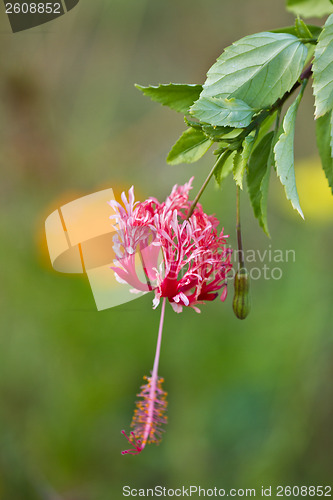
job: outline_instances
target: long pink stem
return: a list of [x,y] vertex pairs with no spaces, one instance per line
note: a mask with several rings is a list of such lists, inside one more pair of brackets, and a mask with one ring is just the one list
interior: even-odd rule
[[166,299],[164,296],[161,308],[161,312],[159,328],[158,335],[156,351],[155,357],[152,374],[152,378],[156,378],[158,373],[158,369],[160,353],[161,344],[163,327],[164,319],[165,307]]
[[162,304],[160,321],[158,335],[155,357],[152,374],[150,382],[149,398],[149,403],[147,419],[145,425],[144,433],[142,441],[143,444],[142,449],[145,445],[151,430],[153,421],[154,409],[154,405],[157,391],[158,373],[158,369],[163,328],[165,308],[166,299],[164,296]]

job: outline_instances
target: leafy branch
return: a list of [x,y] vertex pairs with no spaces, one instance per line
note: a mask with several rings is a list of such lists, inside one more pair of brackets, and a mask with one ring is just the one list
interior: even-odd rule
[[[145,87],[137,86],[146,96],[185,115],[184,120],[188,127],[172,148],[167,158],[169,164],[191,163],[200,159],[212,146],[216,146],[214,153],[218,157],[192,205],[190,215],[213,175],[220,186],[231,172],[238,188],[243,189],[243,179],[246,174],[248,192],[255,216],[265,232],[269,234],[267,223],[267,205],[270,171],[273,166],[293,207],[303,216],[297,192],[294,168],[294,140],[296,116],[307,82],[313,77],[317,125],[317,144],[326,176],[333,193],[333,120],[332,116],[333,102],[333,13],[322,27],[306,24],[299,16],[295,21],[295,25],[277,30],[250,35],[235,42],[227,48],[208,71],[204,85],[171,84]],[[288,0],[286,7],[298,14],[308,15],[313,0]],[[332,0],[318,0],[319,11],[333,12]],[[285,114],[281,125],[282,108],[298,89],[302,89]],[[271,131],[275,121],[275,129]]]
[[[227,47],[208,71],[205,84],[169,84],[145,87],[136,85],[138,89],[155,101],[185,115],[184,120],[187,128],[168,153],[167,162],[172,165],[197,162],[215,145],[214,153],[217,157],[189,210],[187,218],[191,217],[198,202],[213,176],[220,187],[231,173],[236,184],[236,228],[239,265],[234,280],[233,310],[238,319],[245,319],[250,312],[250,280],[244,261],[241,228],[240,196],[245,176],[249,196],[253,211],[261,227],[268,236],[267,208],[270,176],[273,167],[293,208],[304,218],[297,191],[294,164],[294,140],[297,114],[306,86],[311,78],[315,102],[316,137],[323,168],[333,194],[333,0],[286,0],[287,8],[298,16],[293,26],[246,36]],[[330,14],[323,27],[306,24],[300,17],[319,16]],[[287,101],[294,96],[293,101],[283,115],[283,108]]]

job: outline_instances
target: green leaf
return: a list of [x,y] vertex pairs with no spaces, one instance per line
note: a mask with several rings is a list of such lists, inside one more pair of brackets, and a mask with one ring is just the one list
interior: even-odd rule
[[190,113],[196,118],[202,122],[215,126],[227,126],[231,127],[244,128],[249,125],[254,114],[255,110],[250,107],[242,100],[232,98],[230,99],[219,97],[218,98],[212,97],[204,97],[196,101],[190,109]]
[[224,140],[224,138],[234,137],[243,131],[240,129],[236,129],[232,127],[224,127],[214,126],[207,124],[202,123],[195,121],[189,120],[185,115],[184,120],[187,126],[191,127],[197,130],[202,130],[207,137],[208,138],[215,142],[218,142]]
[[189,127],[191,127],[197,130],[202,130],[203,128],[202,124],[196,121],[190,120],[185,116],[184,115],[184,120],[185,124]]
[[250,200],[253,208],[254,214],[265,233],[269,236],[269,233],[267,223],[267,200],[269,179],[271,167],[268,163],[271,151],[273,138],[274,138],[274,131],[271,131],[263,137],[255,148],[250,158],[249,163],[247,179],[247,183]]
[[333,159],[333,111],[331,111],[330,116],[331,114],[330,123],[330,146],[331,156]]
[[185,131],[175,144],[169,153],[167,158],[167,162],[172,165],[176,165],[182,163],[191,163],[195,162],[201,158],[207,151],[214,141],[209,140],[206,136],[202,131],[191,128]]
[[320,36],[315,50],[313,66],[313,85],[315,100],[315,108],[316,106],[315,117],[317,118],[325,114],[333,108],[333,13],[327,20]]
[[184,114],[188,113],[190,106],[198,99],[202,89],[202,85],[188,84],[177,84],[172,83],[168,84],[162,84],[158,86],[150,86],[146,87],[135,84],[135,86],[145,95],[149,97],[154,101],[161,103],[163,105],[167,106],[176,111]]
[[233,159],[233,176],[237,186],[239,186],[242,190],[242,183],[245,167],[242,161],[242,154],[243,150],[238,150],[235,155]]
[[218,156],[222,154],[226,149],[228,149],[229,144],[226,142],[220,142],[220,143],[219,147],[215,150],[213,152],[214,155]]
[[317,144],[323,168],[330,187],[333,195],[333,158],[332,160],[333,152],[333,112],[329,112],[316,120],[316,132]]
[[275,112],[269,115],[262,123],[260,127],[258,135],[256,141],[260,142],[263,137],[269,132],[273,125],[276,121],[277,112],[275,110]]
[[221,160],[217,165],[214,171],[214,175],[217,183],[220,187],[222,184],[223,180],[227,178],[231,173],[233,171],[234,163],[233,159],[236,154],[236,151],[231,152],[229,150],[228,153],[227,157],[223,156],[221,156]]
[[330,142],[331,156],[333,159],[333,111],[331,111],[330,126]]
[[291,201],[292,205],[299,213],[304,220],[304,216],[300,206],[296,185],[294,166],[294,143],[295,125],[297,110],[303,94],[304,86],[303,88],[293,103],[289,108],[283,120],[283,132],[280,136],[274,148],[274,151],[277,174],[284,188],[287,199]]
[[201,124],[203,132],[205,133],[207,137],[208,137],[215,142],[218,142],[225,139],[225,135],[226,137],[231,132],[235,131],[235,128],[231,127],[223,127],[213,126],[206,124]]
[[[293,35],[297,37],[299,36],[297,31],[296,26],[287,26],[289,27],[285,27],[274,30],[271,30],[272,33],[287,33]],[[322,30],[322,28],[318,26],[309,24],[306,24],[307,29],[310,31],[313,37],[318,38]]]
[[236,185],[243,189],[243,179],[246,167],[254,145],[255,139],[255,131],[247,136],[244,140],[242,144],[242,150],[237,152],[234,158],[234,169],[233,167],[234,180],[236,181]]
[[[270,237],[269,228],[268,230],[267,210],[268,198],[269,184],[271,169],[271,165],[268,158],[267,169],[264,175],[260,185],[261,195],[260,205],[261,215],[258,220],[260,225],[264,231],[267,236]],[[269,154],[269,159],[271,156]]]
[[333,8],[331,0],[287,0],[287,10],[297,15],[300,15],[304,17],[321,17],[325,15],[329,14],[333,12]]
[[298,38],[290,34],[280,33],[263,32],[245,37],[228,47],[207,73],[207,79],[204,85],[200,98],[213,97],[232,98],[241,99],[254,109],[260,109],[268,107],[290,90],[299,77],[303,68],[307,53],[307,48]]
[[297,37],[302,38],[312,38],[313,35],[312,34],[309,28],[304,22],[301,18],[297,17],[295,21],[295,27],[297,35]]

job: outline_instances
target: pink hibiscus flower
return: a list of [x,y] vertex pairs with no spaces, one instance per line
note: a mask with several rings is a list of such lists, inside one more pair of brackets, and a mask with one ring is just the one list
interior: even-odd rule
[[[166,297],[175,311],[179,313],[185,307],[190,307],[199,312],[197,305],[216,298],[221,289],[221,300],[225,300],[227,292],[227,275],[232,266],[230,261],[231,249],[226,247],[226,235],[217,231],[218,221],[215,217],[204,212],[201,205],[197,205],[188,221],[187,216],[190,208],[189,193],[193,178],[183,186],[174,186],[171,193],[163,204],[154,198],[150,198],[143,202],[135,202],[133,187],[129,190],[128,201],[124,192],[122,196],[123,206],[114,200],[109,203],[118,214],[111,216],[118,223],[118,230],[114,240],[114,248],[117,258],[112,268],[118,281],[130,284],[133,288],[133,292],[155,290],[154,309],[159,304],[161,297]],[[139,252],[146,277],[146,283],[139,280],[135,264],[135,252]],[[161,251],[163,261],[158,266],[158,258]]]

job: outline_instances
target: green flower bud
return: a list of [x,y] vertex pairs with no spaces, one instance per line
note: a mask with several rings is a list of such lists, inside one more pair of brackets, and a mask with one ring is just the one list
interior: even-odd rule
[[249,284],[250,286],[250,279],[246,268],[241,268],[236,274],[234,281],[234,291],[233,306],[233,310],[237,318],[241,319],[245,319],[248,315],[250,311],[251,306]]

